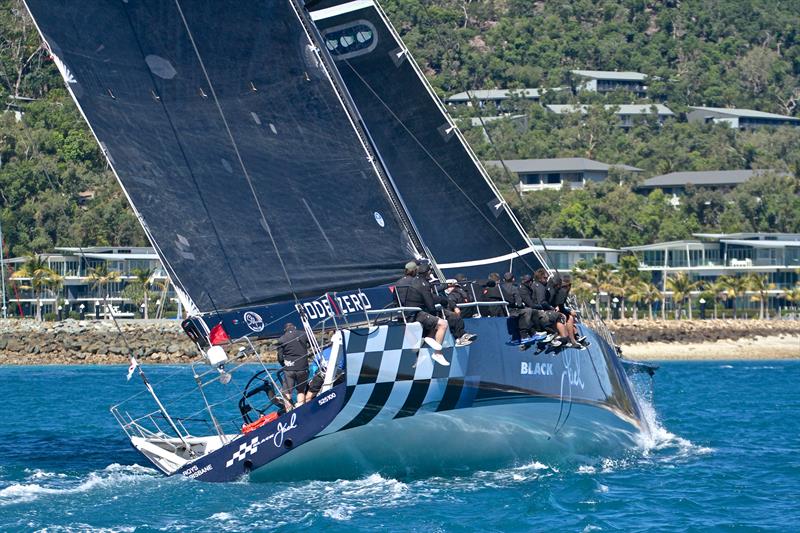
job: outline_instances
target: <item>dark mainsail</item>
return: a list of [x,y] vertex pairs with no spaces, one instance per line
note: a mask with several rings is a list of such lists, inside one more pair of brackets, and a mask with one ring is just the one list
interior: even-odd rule
[[425,244],[445,273],[465,272],[475,277],[510,269],[512,262],[515,269],[528,271],[542,265],[521,227],[449,118],[380,8],[373,0],[310,0],[306,4],[326,46],[363,120],[382,161]]
[[399,269],[414,250],[388,193],[381,182],[294,9],[288,0],[189,2],[154,0],[25,0],[69,87],[176,285],[201,312],[279,301],[340,289],[380,285],[395,279]]

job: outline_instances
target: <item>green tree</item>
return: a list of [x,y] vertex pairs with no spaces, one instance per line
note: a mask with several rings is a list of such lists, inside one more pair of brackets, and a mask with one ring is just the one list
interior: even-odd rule
[[689,320],[692,320],[692,305],[691,292],[697,289],[701,286],[701,282],[693,282],[686,272],[677,272],[674,276],[666,278],[666,286],[672,293],[673,299],[675,306],[675,319],[679,318],[680,307],[685,303]]
[[40,256],[32,253],[21,267],[12,274],[11,279],[21,281],[20,288],[27,290],[31,290],[36,300],[36,319],[42,321],[41,306],[41,301],[46,290],[54,291],[62,283],[62,278],[53,270],[48,265],[47,261]]

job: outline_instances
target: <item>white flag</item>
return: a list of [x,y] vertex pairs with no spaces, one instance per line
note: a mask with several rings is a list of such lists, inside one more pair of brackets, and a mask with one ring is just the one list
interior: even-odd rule
[[127,380],[129,381],[133,375],[134,372],[139,365],[137,360],[133,357],[131,357],[131,363],[128,369]]

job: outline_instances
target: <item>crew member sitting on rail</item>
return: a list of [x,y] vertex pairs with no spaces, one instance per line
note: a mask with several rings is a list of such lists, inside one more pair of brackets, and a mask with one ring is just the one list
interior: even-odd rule
[[520,289],[515,283],[514,273],[508,272],[504,274],[504,282],[500,285],[505,300],[508,302],[509,316],[518,318],[518,327],[520,334],[520,338],[530,337],[533,333],[533,316],[534,310],[525,306]]
[[565,315],[568,329],[572,331],[577,341],[584,346],[588,346],[589,344],[585,336],[581,336],[576,325],[577,313],[567,305],[567,302],[571,288],[571,276],[568,274],[555,274],[548,284],[550,303],[557,311]]
[[[435,304],[430,289],[418,276],[418,264],[412,261],[405,264],[404,275],[395,285],[395,292],[401,307],[416,307],[422,309],[414,313],[411,319],[421,323],[425,337],[424,341],[435,351],[431,357],[434,361],[445,366],[450,364],[445,358],[442,352],[442,345],[448,326],[447,321],[436,316]],[[430,333],[434,333],[434,338],[429,337]]]
[[[500,281],[500,277],[498,273],[491,273],[485,283],[482,291],[482,300],[486,302],[499,302],[503,301],[503,296],[499,287]],[[486,316],[497,317],[505,315],[504,310],[502,305],[484,307]]]
[[457,305],[470,302],[465,293],[458,283],[456,279],[446,279],[447,288],[445,290],[448,305],[445,311],[445,315],[452,334],[456,339],[456,346],[465,346],[470,344],[477,336],[473,334],[465,332],[463,313]]
[[[293,389],[297,392],[296,406],[302,405],[306,400],[306,393],[308,389],[308,372],[309,368],[308,359],[309,341],[304,331],[299,331],[293,323],[287,323],[284,327],[284,334],[278,339],[277,354],[278,362],[282,365],[284,372],[284,386],[283,393],[286,400],[291,401]],[[287,405],[286,410],[292,409],[292,405]]]
[[566,316],[559,312],[550,304],[550,300],[547,291],[547,285],[548,273],[544,268],[540,268],[534,274],[534,280],[531,284],[533,304],[533,309],[542,311],[538,315],[539,326],[548,331],[556,330],[561,338],[554,341],[554,345],[568,344],[573,347],[583,349],[583,346],[575,340],[574,331],[566,326]]

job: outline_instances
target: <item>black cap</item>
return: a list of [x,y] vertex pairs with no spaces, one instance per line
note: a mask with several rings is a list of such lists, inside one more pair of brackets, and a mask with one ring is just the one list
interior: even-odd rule
[[521,281],[523,283],[528,283],[532,280],[532,276],[528,274],[522,276]]
[[514,275],[512,272],[508,272],[504,274],[504,281],[509,282],[513,281],[514,279]]

